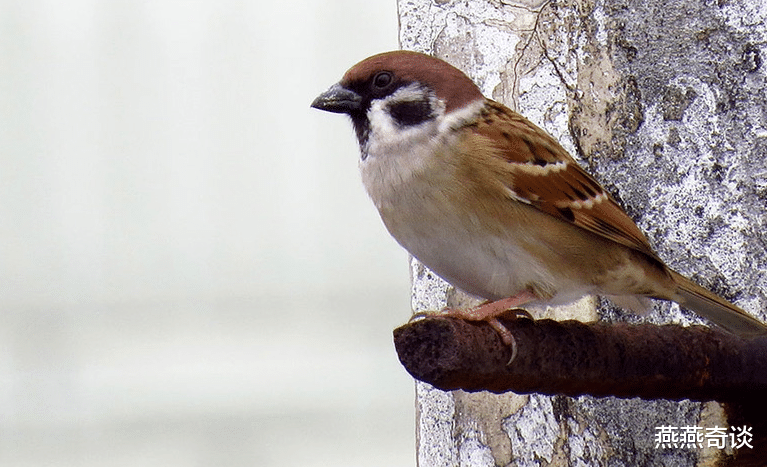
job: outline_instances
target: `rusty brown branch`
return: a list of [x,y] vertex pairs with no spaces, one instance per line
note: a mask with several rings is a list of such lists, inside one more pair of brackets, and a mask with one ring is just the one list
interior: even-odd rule
[[481,391],[556,394],[653,398],[730,401],[757,400],[767,392],[767,338],[746,340],[701,326],[683,327],[675,325],[630,325],[626,324],[520,319],[503,321],[517,342],[518,354],[508,367],[511,350],[503,344],[495,331],[484,323],[471,323],[451,318],[431,317],[397,328],[394,332],[394,341],[400,360],[410,374],[443,390],[461,389],[469,391]]

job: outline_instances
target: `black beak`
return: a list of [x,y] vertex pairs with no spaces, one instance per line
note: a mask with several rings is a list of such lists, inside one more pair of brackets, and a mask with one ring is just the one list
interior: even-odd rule
[[334,84],[325,92],[321,94],[312,102],[311,107],[329,112],[350,114],[361,109],[362,97],[355,92],[343,87],[339,84]]

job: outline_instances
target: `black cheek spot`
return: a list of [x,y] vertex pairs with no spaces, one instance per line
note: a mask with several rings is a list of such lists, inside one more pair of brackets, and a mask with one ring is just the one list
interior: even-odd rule
[[393,119],[401,126],[410,126],[418,124],[433,118],[433,113],[429,100],[416,100],[414,101],[408,101],[393,103],[390,107],[390,113]]
[[574,222],[575,218],[574,214],[572,210],[572,209],[565,207],[567,208],[557,208],[558,212],[565,218],[570,222]]

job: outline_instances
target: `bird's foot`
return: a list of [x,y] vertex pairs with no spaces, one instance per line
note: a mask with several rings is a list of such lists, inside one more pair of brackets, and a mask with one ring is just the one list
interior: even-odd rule
[[410,321],[414,321],[428,317],[435,316],[451,317],[471,321],[486,321],[498,334],[504,344],[511,348],[512,356],[506,365],[510,365],[517,355],[517,345],[513,335],[499,320],[499,318],[510,319],[524,318],[533,319],[528,311],[515,307],[538,298],[526,290],[517,295],[492,302],[488,301],[478,306],[464,309],[446,308],[438,312],[421,312],[414,314]]

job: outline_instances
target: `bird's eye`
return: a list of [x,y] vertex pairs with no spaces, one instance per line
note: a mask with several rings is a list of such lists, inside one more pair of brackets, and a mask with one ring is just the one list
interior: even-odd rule
[[374,87],[379,90],[384,89],[390,85],[393,79],[392,74],[386,71],[383,71],[376,74],[373,79],[372,83]]

